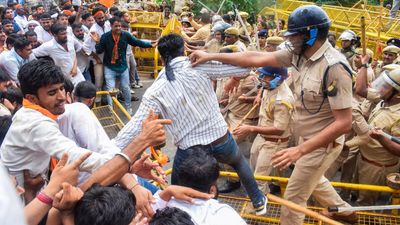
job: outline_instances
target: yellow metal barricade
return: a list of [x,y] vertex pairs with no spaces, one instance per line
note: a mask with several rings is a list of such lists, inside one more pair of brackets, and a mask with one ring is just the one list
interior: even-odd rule
[[[154,41],[158,40],[160,36],[163,29],[161,25],[162,25],[162,13],[158,12],[132,11],[129,11],[129,13],[132,18],[136,18],[136,22],[131,24],[132,31],[137,33],[138,39],[150,40]],[[156,77],[159,71],[162,68],[161,63],[156,55],[156,48],[152,48],[142,49],[138,47],[133,48],[133,52],[137,62],[137,68],[141,73],[150,74]]]

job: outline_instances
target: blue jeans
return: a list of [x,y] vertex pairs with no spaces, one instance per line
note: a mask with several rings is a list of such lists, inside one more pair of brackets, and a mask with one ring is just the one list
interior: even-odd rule
[[88,81],[92,82],[91,76],[90,72],[88,68],[86,68],[86,70],[82,72],[83,75],[86,81]]
[[149,190],[153,195],[159,190],[160,190],[159,188],[145,179],[138,176],[137,175],[137,180],[140,185],[145,188]]
[[[204,146],[204,150],[216,158],[218,162],[224,163],[230,165],[237,172],[241,182],[245,188],[254,206],[264,200],[264,194],[259,190],[252,171],[243,155],[239,150],[237,144],[230,133],[229,133],[227,142],[222,143],[214,146],[210,145],[208,146]],[[176,171],[178,171],[180,166],[189,156],[185,150],[177,148],[178,149],[174,158],[173,166],[173,170],[171,178],[171,183],[175,184],[179,183],[179,179],[177,175]]]
[[[122,93],[124,100],[126,109],[130,109],[131,107],[131,95],[130,88],[129,83],[130,85],[129,78],[129,74],[128,69],[127,69],[121,73],[122,72],[117,72],[112,70],[105,66],[104,67],[104,73],[106,85],[106,91],[111,91],[114,87],[115,89],[116,79],[120,77],[120,89]],[[107,99],[108,104],[112,105],[112,101],[110,96],[108,96]]]

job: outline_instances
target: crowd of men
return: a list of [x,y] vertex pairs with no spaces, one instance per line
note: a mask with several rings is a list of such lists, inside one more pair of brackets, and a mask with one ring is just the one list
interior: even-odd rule
[[[387,174],[399,172],[400,145],[387,136],[400,137],[400,38],[390,38],[383,49],[377,52],[361,48],[361,40],[353,30],[347,30],[339,34],[330,31],[331,21],[325,12],[317,6],[302,6],[293,11],[288,20],[276,20],[273,15],[256,17],[251,26],[248,13],[239,11],[218,15],[204,8],[196,15],[192,12],[193,2],[177,0],[172,7],[165,1],[158,5],[151,1],[132,0],[128,3],[119,3],[109,8],[97,3],[83,4],[63,0],[59,6],[36,5],[29,8],[12,2],[1,12],[0,47],[0,167],[1,186],[0,218],[7,224],[166,224],[247,224],[234,209],[218,201],[218,193],[228,193],[243,186],[251,201],[253,208],[250,213],[261,215],[267,214],[267,193],[281,194],[281,187],[274,182],[256,181],[255,175],[276,175],[290,178],[282,197],[304,207],[311,198],[324,207],[347,207],[353,204],[362,206],[388,200],[379,194],[367,191],[351,192],[346,190],[336,191],[329,181],[385,185]],[[119,97],[132,118],[113,140],[109,138],[98,120],[90,110],[100,99],[95,96],[98,90],[116,91],[122,92]],[[142,87],[132,47],[157,48],[165,67],[144,94],[136,111],[132,111],[132,101],[137,101],[133,89]],[[160,26],[165,26],[174,15],[182,25],[179,31],[152,41],[130,29],[140,18],[132,16],[129,10],[162,14]],[[166,140],[165,130],[172,135],[176,148],[170,186],[162,190],[148,181],[153,180],[166,185],[164,171],[144,153],[149,147],[162,145]],[[303,223],[304,215],[282,205],[280,223],[290,225]],[[354,224],[358,219],[355,212],[333,213],[323,210],[322,215]],[[217,185],[220,167],[237,172],[239,179],[230,178]],[[154,24],[153,18],[150,13],[146,21]],[[113,104],[110,97],[106,103]]]

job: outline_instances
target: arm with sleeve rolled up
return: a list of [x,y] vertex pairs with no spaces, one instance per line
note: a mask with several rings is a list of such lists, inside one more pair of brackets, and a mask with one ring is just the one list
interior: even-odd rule
[[[156,146],[161,144],[165,142],[165,132],[163,128],[164,125],[172,124],[171,120],[161,119],[156,119],[153,111],[150,111],[148,117],[142,122],[141,131],[135,138],[130,139],[122,151],[133,163],[143,152],[147,148],[151,146]],[[102,185],[108,185],[113,183],[121,179],[123,175],[127,173],[130,169],[130,165],[124,157],[117,156],[113,158],[92,174],[89,178],[80,188],[85,191],[95,183],[99,183]]]

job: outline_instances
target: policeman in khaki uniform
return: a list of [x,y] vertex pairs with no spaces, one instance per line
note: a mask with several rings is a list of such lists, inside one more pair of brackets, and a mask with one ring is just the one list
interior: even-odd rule
[[351,30],[345,30],[339,37],[340,42],[341,40],[341,44],[342,48],[340,50],[341,53],[344,54],[349,63],[353,62],[352,61],[352,59],[355,54],[355,45],[357,40],[357,36],[355,32]]
[[[330,25],[329,17],[320,7],[313,5],[304,5],[294,10],[289,17],[288,24],[288,29],[286,33],[289,48],[275,52],[248,52],[228,54],[213,54],[197,51],[190,55],[193,66],[211,60],[216,60],[226,63],[246,67],[275,66],[293,67],[292,73],[293,81],[293,92],[296,98],[295,107],[296,113],[294,125],[294,134],[299,138],[299,145],[276,152],[272,158],[272,165],[284,170],[296,161],[296,165],[288,183],[284,198],[305,207],[308,199],[311,195],[324,207],[332,206],[341,207],[351,207],[347,202],[343,201],[327,179],[323,176],[325,172],[339,155],[344,143],[344,134],[351,130],[352,114],[352,79],[346,58],[327,41]],[[303,224],[304,214],[294,211],[282,205],[280,222],[284,225],[292,225]],[[357,215],[353,212],[330,213],[324,210],[323,214],[336,220],[341,220],[353,223],[357,221]],[[227,84],[227,90],[239,84],[236,80],[231,78]]]
[[268,37],[266,41],[266,44],[265,51],[269,52],[273,52],[279,50],[277,49],[280,44],[284,42],[284,39],[282,37],[276,36],[271,36],[273,37]]
[[[251,134],[257,134],[257,136],[253,143],[250,154],[250,164],[256,175],[262,175],[266,176],[270,175],[273,169],[271,162],[271,158],[277,151],[288,148],[289,138],[291,135],[291,130],[289,126],[293,118],[294,106],[294,97],[291,91],[285,81],[287,77],[287,69],[280,67],[267,67],[269,66],[258,69],[260,79],[262,80],[263,94],[261,101],[258,125],[257,126],[243,125],[234,130],[233,133],[236,136],[245,136]],[[269,193],[269,188],[266,182],[258,181],[259,187],[264,193]]]
[[[400,39],[398,38],[392,38],[390,39],[386,42],[387,46],[391,46],[392,45],[400,48]],[[400,53],[397,59],[396,59],[394,63],[399,64],[400,66]]]
[[[250,36],[253,32],[253,29],[251,25],[247,22],[247,20],[249,16],[250,15],[246,12],[239,12],[239,15],[242,19],[244,24],[245,24],[248,33]],[[244,36],[246,40],[248,38],[245,35],[245,31],[244,27],[240,24],[240,21],[237,25],[237,28],[239,29],[239,33],[243,38]]]
[[[368,121],[371,127],[381,129],[385,132],[393,136],[400,137],[400,68],[392,71],[383,73],[377,80],[375,87],[381,94],[383,101],[380,102],[372,112]],[[371,138],[367,143],[360,145],[360,159],[357,165],[358,169],[358,175],[359,183],[367,184],[382,185],[386,185],[386,177],[389,173],[398,172],[400,167],[398,154],[394,153],[390,146],[382,144],[382,137],[376,137],[376,139]],[[374,205],[380,193],[373,193],[366,191],[359,191],[359,194],[357,202],[360,205]]]
[[384,71],[383,68],[385,66],[390,64],[395,63],[395,61],[398,57],[400,52],[400,48],[396,46],[392,45],[385,47],[383,50],[382,62],[378,63],[378,64],[375,69],[375,73],[377,77]]
[[246,45],[242,42],[240,41],[239,36],[239,30],[235,27],[229,27],[231,28],[227,28],[224,32],[225,40],[225,45],[236,45],[239,47],[240,51],[245,51],[247,50]]

